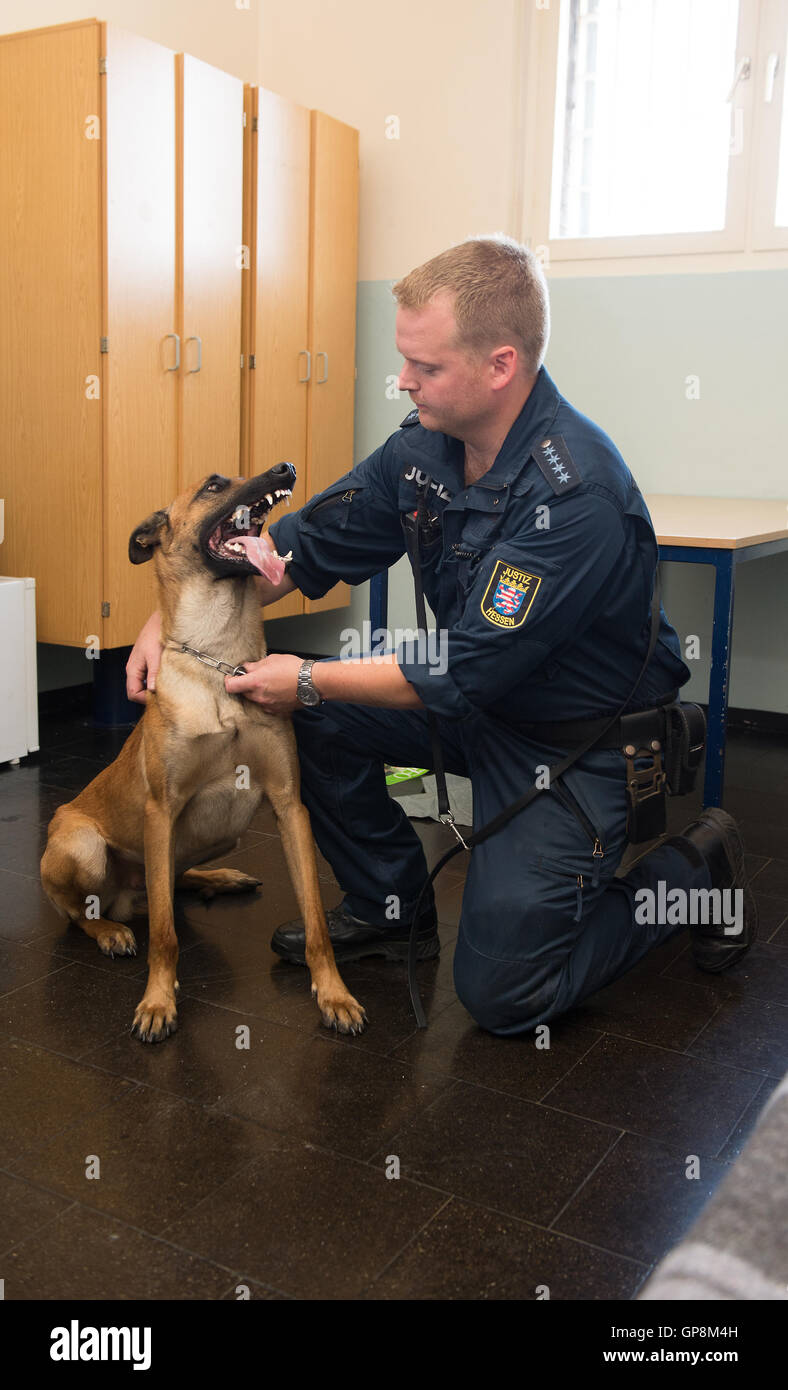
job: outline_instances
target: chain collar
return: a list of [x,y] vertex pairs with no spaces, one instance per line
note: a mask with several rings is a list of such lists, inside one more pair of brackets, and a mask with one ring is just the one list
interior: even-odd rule
[[233,666],[226,662],[217,659],[190,647],[182,643],[177,649],[180,652],[192,655],[201,662],[227,675],[238,676],[248,674],[242,666]]

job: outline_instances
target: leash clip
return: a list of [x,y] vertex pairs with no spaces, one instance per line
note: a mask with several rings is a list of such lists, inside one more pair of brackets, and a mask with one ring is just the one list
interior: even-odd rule
[[450,828],[454,833],[457,839],[464,849],[468,850],[469,848],[462,836],[455,823],[455,819],[452,812],[450,811],[439,815],[439,821]]

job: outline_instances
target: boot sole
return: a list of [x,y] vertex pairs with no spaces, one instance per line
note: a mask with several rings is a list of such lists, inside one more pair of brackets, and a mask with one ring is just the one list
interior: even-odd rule
[[722,836],[727,859],[731,867],[732,889],[741,888],[743,893],[745,942],[728,942],[721,938],[716,939],[699,935],[691,929],[691,947],[695,965],[707,973],[720,973],[746,954],[757,937],[758,929],[758,915],[757,904],[745,869],[743,844],[735,821],[729,814],[715,808],[717,812],[711,823],[716,825]]

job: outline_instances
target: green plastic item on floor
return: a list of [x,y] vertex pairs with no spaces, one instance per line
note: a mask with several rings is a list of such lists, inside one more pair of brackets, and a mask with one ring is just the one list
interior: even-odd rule
[[395,767],[385,764],[386,784],[391,785],[416,779],[429,774],[429,769],[420,768],[400,767]]

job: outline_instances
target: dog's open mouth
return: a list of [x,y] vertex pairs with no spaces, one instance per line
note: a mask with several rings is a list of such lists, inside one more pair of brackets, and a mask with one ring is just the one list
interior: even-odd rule
[[276,489],[250,504],[238,504],[233,511],[222,518],[208,538],[207,545],[212,555],[225,561],[246,562],[272,583],[278,584],[284,576],[286,563],[292,558],[292,552],[282,558],[277,554],[272,543],[263,538],[263,529],[267,516],[274,506],[287,498],[287,505],[292,494],[290,489]]

